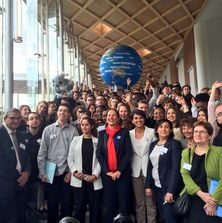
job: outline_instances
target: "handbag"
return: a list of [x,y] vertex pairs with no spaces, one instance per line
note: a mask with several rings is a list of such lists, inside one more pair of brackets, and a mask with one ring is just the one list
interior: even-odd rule
[[[184,216],[188,214],[191,208],[191,200],[190,195],[186,192],[184,193],[176,199],[175,203],[173,205],[173,210],[176,215],[179,215]],[[189,151],[189,155],[188,153],[189,159],[189,164],[190,162],[190,149]]]
[[178,197],[173,205],[173,210],[176,215],[179,215],[184,216],[189,213],[191,206],[191,204],[190,195],[186,192],[183,194],[179,197]]

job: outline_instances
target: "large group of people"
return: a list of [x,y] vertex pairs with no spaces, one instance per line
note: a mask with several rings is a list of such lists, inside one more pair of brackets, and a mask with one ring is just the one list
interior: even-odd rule
[[[116,91],[109,89],[102,91],[95,88],[90,90],[88,86],[74,86],[72,92],[64,95],[54,101],[40,101],[36,107],[36,111],[31,111],[29,105],[22,105],[18,108],[12,108],[6,111],[0,129],[0,222],[9,223],[37,223],[44,212],[48,223],[57,223],[66,216],[75,217],[79,222],[84,223],[88,211],[90,223],[113,223],[117,215],[129,217],[127,222],[148,223],[178,223],[182,222],[193,223],[199,222],[218,223],[222,221],[218,214],[217,209],[222,203],[222,101],[220,89],[222,82],[217,81],[209,88],[204,88],[197,95],[193,96],[189,85],[181,86],[178,82],[171,84],[165,82],[158,85],[150,75],[143,89],[130,89],[130,81],[127,90],[120,89]],[[176,199],[185,192],[189,194],[191,202],[191,208],[185,216],[180,216],[175,213],[173,207]],[[214,191],[210,192],[211,180],[217,181],[217,185]]]

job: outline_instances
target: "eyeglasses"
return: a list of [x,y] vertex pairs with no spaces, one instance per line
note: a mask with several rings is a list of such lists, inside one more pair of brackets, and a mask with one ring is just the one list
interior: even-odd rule
[[219,112],[216,116],[217,118],[221,116],[222,116],[222,112]]
[[196,131],[195,129],[194,134],[201,134],[202,135],[207,134],[207,131],[202,131],[204,130],[200,131]]
[[17,120],[18,121],[22,118],[20,117],[9,117],[7,118],[13,121]]

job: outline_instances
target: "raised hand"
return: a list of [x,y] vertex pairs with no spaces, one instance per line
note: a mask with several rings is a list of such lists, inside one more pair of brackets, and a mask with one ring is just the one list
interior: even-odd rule
[[129,86],[130,85],[132,81],[131,78],[127,78],[126,82],[127,80],[127,85]]
[[212,86],[212,90],[213,89],[217,88],[222,87],[222,82],[218,81],[215,81]]

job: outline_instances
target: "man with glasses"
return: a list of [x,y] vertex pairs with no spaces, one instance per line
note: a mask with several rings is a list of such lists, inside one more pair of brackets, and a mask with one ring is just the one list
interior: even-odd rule
[[25,138],[20,132],[16,130],[20,123],[21,119],[21,114],[19,110],[14,107],[6,112],[3,125],[0,128],[0,222],[9,223],[22,223],[26,222],[25,211],[26,213],[26,183],[29,177],[30,173],[30,162],[28,154],[26,149],[25,142]]

